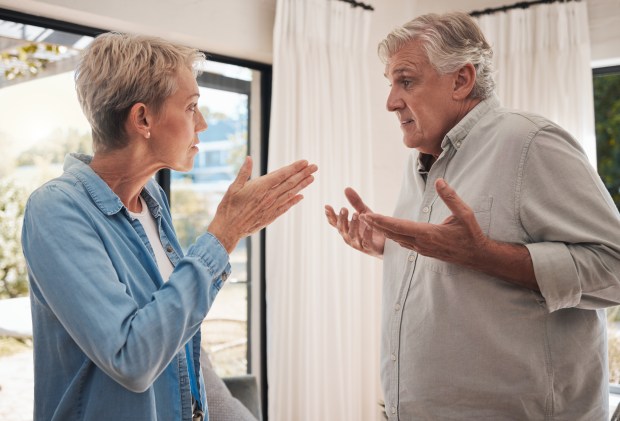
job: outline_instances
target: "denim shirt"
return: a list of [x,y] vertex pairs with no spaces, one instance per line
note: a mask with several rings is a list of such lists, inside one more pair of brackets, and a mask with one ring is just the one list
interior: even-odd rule
[[83,155],[68,155],[65,161],[63,175],[47,183],[32,194],[27,204],[22,235],[23,250],[28,265],[33,324],[35,384],[34,420],[184,420],[191,420],[191,394],[184,346],[189,342],[193,360],[190,364],[198,379],[202,403],[207,403],[199,362],[200,348],[200,326],[230,270],[227,253],[215,237],[207,233],[198,238],[184,255],[175,235],[167,201],[161,188],[151,179],[141,193],[157,224],[163,248],[175,268],[167,283],[160,275],[151,246],[139,221],[131,216],[119,198],[89,166],[91,157]]

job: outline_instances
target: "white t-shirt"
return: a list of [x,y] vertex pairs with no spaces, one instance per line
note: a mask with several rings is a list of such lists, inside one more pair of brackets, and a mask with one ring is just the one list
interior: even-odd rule
[[155,219],[150,212],[144,199],[140,195],[139,199],[142,205],[142,209],[140,213],[128,212],[131,216],[139,220],[143,227],[154,252],[157,264],[162,277],[165,283],[168,280],[174,268],[165,252],[159,236],[158,229]]

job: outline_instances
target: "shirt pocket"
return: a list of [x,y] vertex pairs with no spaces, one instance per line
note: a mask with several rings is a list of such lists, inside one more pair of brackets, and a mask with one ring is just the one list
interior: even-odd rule
[[[490,227],[491,217],[491,212],[493,200],[492,196],[478,197],[470,206],[474,210],[474,215],[484,234],[488,236]],[[446,275],[452,275],[460,271],[466,270],[462,266],[455,264],[442,261],[438,259],[424,256],[424,267],[428,270],[435,273]]]

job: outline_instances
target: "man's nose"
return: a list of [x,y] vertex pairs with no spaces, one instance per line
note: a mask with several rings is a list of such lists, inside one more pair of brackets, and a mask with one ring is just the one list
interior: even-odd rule
[[391,112],[393,112],[397,110],[402,109],[404,105],[404,102],[400,96],[395,92],[394,88],[392,88],[388,96],[386,104],[386,109]]

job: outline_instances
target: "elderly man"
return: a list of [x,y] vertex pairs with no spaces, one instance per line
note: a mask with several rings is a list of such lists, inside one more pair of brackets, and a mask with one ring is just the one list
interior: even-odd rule
[[378,47],[391,87],[386,106],[399,119],[406,147],[412,148],[393,218],[373,213],[352,188],[344,191],[355,211],[349,221],[347,208],[338,213],[326,205],[326,217],[351,247],[384,259],[384,280],[381,373],[387,415],[390,420],[597,420],[608,419],[608,388],[605,308],[620,303],[620,215],[578,143],[566,131],[540,116],[501,108],[493,92],[492,51],[476,23],[463,13],[421,16],[390,33]]

